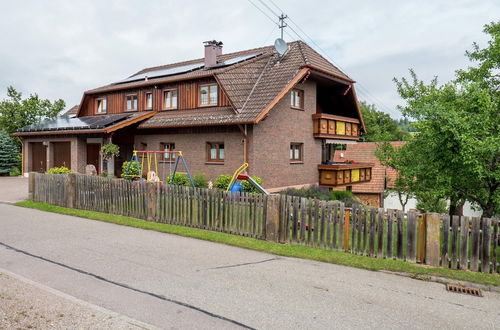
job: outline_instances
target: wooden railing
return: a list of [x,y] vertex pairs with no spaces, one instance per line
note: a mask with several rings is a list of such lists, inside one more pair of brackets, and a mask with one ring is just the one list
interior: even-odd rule
[[353,140],[358,140],[360,136],[360,130],[361,124],[358,119],[327,114],[321,113],[317,114],[313,114],[312,116],[314,123],[313,133],[315,138],[329,138]]
[[347,185],[366,182],[370,181],[372,177],[372,170],[373,164],[369,163],[358,163],[354,164],[340,163],[327,165],[318,165],[319,177],[319,182],[320,186],[330,187],[342,185]]

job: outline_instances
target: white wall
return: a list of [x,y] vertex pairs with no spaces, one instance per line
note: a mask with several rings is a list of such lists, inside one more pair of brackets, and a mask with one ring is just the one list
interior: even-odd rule
[[[402,208],[397,193],[391,191],[384,200],[384,209],[396,209],[401,210]],[[474,210],[469,202],[465,202],[463,209],[464,216],[468,216],[477,217],[481,216],[483,210]],[[404,210],[416,209],[416,198],[409,198],[407,203]]]

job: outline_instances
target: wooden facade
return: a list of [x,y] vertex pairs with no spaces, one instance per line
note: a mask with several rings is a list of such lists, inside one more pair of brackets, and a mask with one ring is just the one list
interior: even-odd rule
[[313,133],[315,138],[337,138],[353,140],[358,140],[360,137],[360,132],[361,124],[358,119],[327,114],[319,113],[312,116],[314,123],[313,129]]
[[374,165],[370,163],[359,163],[357,164],[342,164],[322,165],[318,165],[319,175],[319,182],[320,186],[329,187],[367,182],[371,180],[371,169]]
[[[106,97],[107,107],[107,112],[104,114],[117,114],[127,112],[126,107],[126,96],[132,94],[137,94],[138,98],[138,109],[133,111],[165,111],[186,110],[200,107],[199,101],[200,97],[200,86],[213,83],[216,84],[215,80],[200,80],[182,81],[178,82],[149,87],[144,87],[133,89],[98,94],[86,95],[82,104],[82,108],[78,117],[98,115],[96,111],[96,99]],[[177,89],[177,108],[173,109],[164,109],[163,98],[164,91],[173,89]],[[217,106],[231,106],[230,100],[219,86],[218,89],[218,102]],[[153,93],[153,103],[152,108],[146,108],[146,93]]]

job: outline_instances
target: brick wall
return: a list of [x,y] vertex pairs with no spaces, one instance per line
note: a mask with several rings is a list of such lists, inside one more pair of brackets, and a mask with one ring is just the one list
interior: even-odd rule
[[[298,84],[296,88],[304,90],[304,111],[290,108],[290,94],[285,95],[281,101],[270,111],[266,119],[253,127],[252,142],[250,148],[251,174],[263,178],[265,188],[273,188],[306,184],[313,184],[318,182],[318,174],[317,165],[321,163],[321,140],[313,138],[313,121],[311,116],[316,112],[316,84],[313,80],[302,84]],[[290,142],[303,143],[303,163],[297,164],[291,164],[289,156]]]
[[[244,161],[243,142],[243,135],[237,127],[231,126],[225,127],[213,127],[189,129],[165,129],[154,134],[148,134],[147,130],[138,131],[134,141],[136,148],[146,142],[148,150],[160,150],[160,143],[175,143],[175,148],[182,151],[192,175],[199,173],[203,173],[213,180],[220,174],[232,174]],[[224,164],[211,164],[207,162],[206,149],[207,142],[223,142],[225,149],[225,159]],[[163,169],[165,164],[165,172],[169,172],[169,163],[160,163],[159,168],[160,177],[163,181],[164,176]],[[178,171],[185,171],[182,167]]]

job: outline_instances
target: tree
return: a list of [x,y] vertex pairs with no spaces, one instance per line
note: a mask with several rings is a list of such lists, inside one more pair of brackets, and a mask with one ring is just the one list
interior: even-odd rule
[[366,141],[401,141],[407,135],[394,121],[389,115],[381,111],[377,111],[375,105],[370,105],[363,101],[359,103],[367,131],[367,133],[363,136]]
[[19,166],[18,148],[17,144],[12,137],[9,136],[6,132],[0,131],[0,176],[5,175],[9,175],[11,171],[15,168]]
[[60,99],[53,102],[39,98],[38,94],[31,94],[28,98],[22,99],[22,94],[10,85],[7,89],[7,99],[0,102],[0,127],[8,133],[11,134],[23,127],[29,125],[36,123],[46,118],[54,118],[65,108],[65,102]]
[[418,133],[397,151],[386,153],[384,161],[390,161],[409,178],[413,178],[412,189],[416,195],[431,195],[426,199],[437,201],[441,198],[449,198],[453,207],[465,200],[480,206],[483,210],[483,216],[490,217],[500,211],[500,133],[500,112],[498,71],[500,58],[499,34],[499,22],[486,26],[484,31],[490,35],[492,39],[484,50],[474,44],[474,51],[466,53],[470,60],[478,62],[478,66],[457,71],[457,79],[442,85],[438,84],[436,77],[428,85],[419,79],[414,71],[410,70],[411,79],[394,79],[399,94],[407,103],[399,108],[403,114],[416,120],[415,126]]

